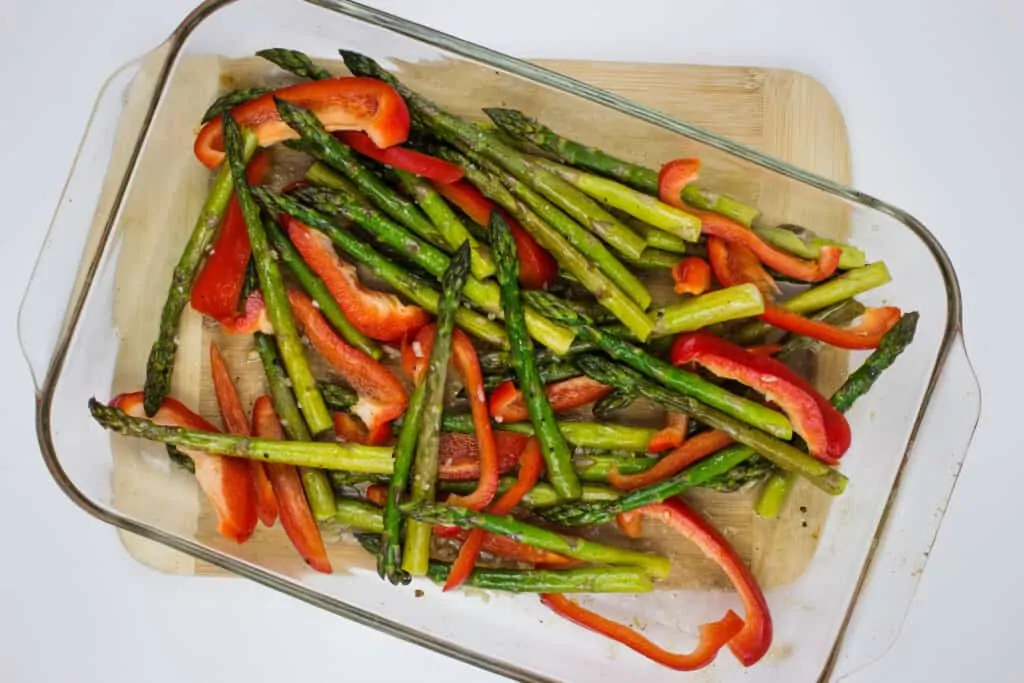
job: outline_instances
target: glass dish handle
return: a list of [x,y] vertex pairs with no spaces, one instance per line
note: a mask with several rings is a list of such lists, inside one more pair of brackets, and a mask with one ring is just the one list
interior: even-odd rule
[[86,131],[35,265],[19,310],[18,333],[23,354],[29,366],[37,392],[43,384],[57,346],[67,329],[72,305],[77,299],[88,276],[88,265],[95,262],[96,253],[135,151],[134,143],[149,115],[147,105],[159,84],[161,68],[166,59],[170,44],[165,44],[118,69],[103,85],[87,125]]
[[980,416],[981,400],[980,388],[966,351],[961,333],[951,345],[900,481],[873,559],[868,569],[841,642],[829,680],[838,681],[850,678],[884,657],[898,637],[911,605]]

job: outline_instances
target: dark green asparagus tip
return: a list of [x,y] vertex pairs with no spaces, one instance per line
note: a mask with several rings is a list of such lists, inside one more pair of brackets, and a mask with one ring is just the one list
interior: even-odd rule
[[256,55],[265,59],[285,70],[304,78],[319,80],[333,77],[331,73],[315,65],[307,55],[299,51],[283,48],[269,48],[256,52]]
[[444,297],[456,296],[462,291],[468,276],[470,265],[470,246],[467,240],[459,248],[450,260],[449,265],[441,280]]
[[553,321],[573,327],[592,324],[592,319],[569,305],[563,300],[547,292],[540,290],[522,290],[521,296],[525,304],[532,306],[543,316]]
[[232,109],[241,104],[262,96],[272,91],[271,89],[260,87],[255,87],[231,91],[216,99],[205,112],[201,120],[202,123],[206,123],[221,114]]
[[519,266],[516,246],[509,227],[499,212],[493,210],[490,216],[488,229],[491,239],[491,244],[494,257],[499,270],[503,269],[510,273],[506,279],[510,281],[518,281],[519,275]]
[[359,53],[342,49],[338,50],[346,66],[354,75],[361,76],[365,76],[377,78],[393,86],[397,85],[398,81],[390,73],[385,70],[374,60],[366,56]]
[[483,109],[484,113],[500,128],[514,135],[530,133],[541,126],[534,120],[520,111],[513,109],[493,107]]

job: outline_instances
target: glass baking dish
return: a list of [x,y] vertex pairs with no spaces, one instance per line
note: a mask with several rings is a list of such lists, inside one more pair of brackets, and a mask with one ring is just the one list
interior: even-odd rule
[[[776,526],[744,516],[738,523],[754,530],[738,546],[764,584],[777,631],[767,658],[748,671],[726,654],[696,677],[704,680],[796,681],[840,679],[884,655],[899,632],[978,418],[981,397],[962,342],[960,292],[952,264],[935,238],[914,218],[891,205],[581,82],[352,2],[337,0],[209,0],[195,9],[163,45],[115,73],[102,90],[22,305],[19,335],[37,386],[37,431],[43,456],[56,482],[80,507],[107,522],[178,551],[161,568],[195,562],[239,574],[364,624],[500,674],[527,681],[672,680],[682,677],[600,637],[555,618],[532,596],[444,594],[428,582],[397,590],[381,581],[350,543],[338,537],[330,577],[307,571],[298,558],[260,551],[260,544],[230,545],[210,533],[193,480],[150,445],[110,436],[91,421],[85,400],[139,387],[156,324],[134,325],[139,319],[153,320],[171,270],[199,208],[209,174],[188,153],[199,114],[219,91],[247,78],[245,69],[222,74],[226,58],[242,58],[266,46],[296,47],[318,58],[334,59],[339,46],[360,51],[399,71],[404,80],[458,112],[480,119],[478,108],[500,100],[639,162],[653,166],[680,155],[701,157],[708,185],[756,205],[773,220],[807,225],[824,234],[847,236],[875,259],[885,259],[895,280],[862,298],[869,304],[892,303],[922,313],[917,340],[848,416],[856,439],[842,466],[851,483],[845,494],[829,502],[805,490],[806,499],[824,507],[809,531],[795,541],[806,555],[800,566],[780,577],[772,552],[792,548],[775,538],[801,525],[794,509]],[[712,573],[709,580],[675,580],[671,589],[634,597],[595,596],[587,602],[610,616],[640,625],[649,638],[683,652],[695,642],[696,627],[739,603]],[[179,367],[174,392],[188,404],[197,402],[194,377],[201,367]],[[202,324],[183,323],[182,348],[203,339]],[[864,356],[838,356],[839,378]],[[194,100],[185,113],[173,103],[183,89]],[[715,520],[715,496],[701,497]],[[708,569],[693,562],[694,577]],[[189,220],[160,220],[180,213]],[[607,131],[589,139],[586,130]]]

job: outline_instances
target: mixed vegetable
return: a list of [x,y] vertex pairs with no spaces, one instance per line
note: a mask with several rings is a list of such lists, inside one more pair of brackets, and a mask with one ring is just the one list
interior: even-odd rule
[[[353,76],[336,77],[299,52],[273,48],[258,54],[304,80],[279,90],[246,89],[221,96],[204,116],[193,153],[217,175],[174,275],[149,360],[144,390],[89,405],[96,422],[117,433],[161,442],[190,469],[217,514],[219,533],[240,543],[278,519],[299,555],[316,571],[332,572],[320,524],[333,520],[355,530],[385,579],[397,585],[425,576],[451,591],[463,586],[539,594],[547,608],[677,671],[703,668],[726,646],[745,667],[760,661],[772,643],[772,621],[764,593],[727,539],[678,496],[695,486],[729,491],[761,485],[755,513],[775,518],[798,477],[835,496],[848,482],[837,468],[854,439],[844,414],[913,340],[918,315],[894,307],[866,308],[853,297],[889,281],[887,268],[853,246],[818,237],[804,228],[769,225],[756,209],[699,184],[699,160],[677,158],[655,172],[571,140],[515,110],[487,108],[493,127],[463,121],[410,89],[364,55],[340,52]],[[651,592],[672,570],[666,557],[596,540],[579,528],[613,523],[629,538],[643,537],[653,522],[681,534],[721,567],[738,591],[744,611],[701,626],[699,644],[690,654],[669,653],[628,626],[592,613],[567,596],[575,592]],[[225,428],[223,432],[169,395],[179,320],[187,304],[231,334],[249,335],[265,371],[267,393],[255,398],[250,419],[232,380],[232,369],[215,345],[209,349],[212,381]],[[822,346],[874,351],[829,400],[811,383],[806,360]],[[304,178],[271,181],[279,144],[310,156]],[[640,398],[665,408],[663,429],[634,425],[620,415]],[[657,302],[646,284],[659,269],[675,288]],[[313,375],[311,352],[331,367],[333,380]]]

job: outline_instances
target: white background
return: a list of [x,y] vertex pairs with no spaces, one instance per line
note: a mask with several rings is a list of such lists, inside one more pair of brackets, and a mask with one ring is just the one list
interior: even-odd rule
[[[1024,2],[885,1],[823,2],[592,0],[587,20],[571,11],[585,4],[542,0],[376,0],[376,6],[517,56],[688,62],[788,67],[814,75],[834,93],[849,126],[856,186],[911,211],[938,235],[958,268],[966,302],[966,336],[982,385],[985,413],[903,634],[887,658],[854,678],[858,681],[1019,681],[1020,615],[1024,610],[1019,523],[1024,463],[1020,431],[1022,231],[1021,218],[1024,103]],[[0,518],[4,532],[0,569],[0,680],[10,683],[49,681],[208,681],[357,680],[481,681],[499,679],[356,625],[243,580],[207,581],[159,575],[132,562],[123,551],[112,529],[78,511],[52,483],[38,454],[33,429],[33,388],[16,346],[14,315],[96,95],[105,78],[121,64],[158,44],[190,9],[194,0],[115,0],[32,2],[0,1],[0,189],[5,211],[0,229],[3,390],[1,394]]]

